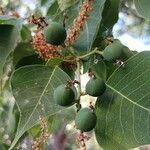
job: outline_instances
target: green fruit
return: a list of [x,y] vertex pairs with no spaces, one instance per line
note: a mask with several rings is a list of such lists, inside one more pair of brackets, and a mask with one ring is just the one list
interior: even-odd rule
[[54,94],[54,100],[58,105],[63,106],[68,106],[72,105],[75,100],[75,94],[72,88],[68,87],[66,87],[66,84],[65,86],[64,84],[59,86],[55,89]]
[[134,55],[133,53],[128,47],[124,46],[123,51],[124,55],[123,56],[123,60],[126,61],[127,60]]
[[47,40],[45,41],[53,45],[62,45],[60,44],[64,43],[65,40],[67,35],[66,32],[65,28],[60,24],[55,22],[54,22],[50,24],[46,27],[45,26],[44,33],[44,38]]
[[95,78],[91,78],[86,85],[86,93],[92,96],[97,96],[95,97],[102,95],[106,89],[106,86],[104,81],[102,80],[104,79],[93,77]]
[[124,45],[123,45],[118,41],[114,41],[114,42],[106,47],[103,52],[102,55],[103,56],[105,60],[110,61],[116,61],[117,59],[121,59],[123,56],[123,51]]
[[86,108],[82,108],[84,109],[80,109],[77,114],[75,119],[75,123],[77,128],[84,132],[86,132],[90,131],[95,127],[97,118],[96,119],[96,115],[90,110],[92,109]]

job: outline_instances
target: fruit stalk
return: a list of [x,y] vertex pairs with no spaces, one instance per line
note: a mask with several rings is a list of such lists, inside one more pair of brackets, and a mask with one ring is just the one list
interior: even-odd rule
[[79,83],[77,86],[78,91],[77,104],[80,104],[80,99],[82,91],[81,90],[81,72],[80,71],[81,67],[80,63],[80,59],[77,59],[77,80]]
[[94,50],[84,55],[80,56],[79,55],[79,59],[82,59],[94,54],[98,54],[102,55],[102,52],[97,49],[99,48],[95,48]]

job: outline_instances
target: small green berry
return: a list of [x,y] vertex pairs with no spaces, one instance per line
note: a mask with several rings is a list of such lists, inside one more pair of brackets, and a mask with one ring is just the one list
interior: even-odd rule
[[75,120],[76,127],[80,130],[84,132],[87,132],[93,130],[96,125],[96,120],[97,120],[96,116],[92,111],[91,109],[87,108],[82,108],[84,109],[80,109],[77,114]]
[[52,23],[50,23],[46,28],[45,26],[44,33],[44,38],[47,40],[45,41],[53,45],[59,45],[63,44],[65,40],[67,35],[66,32],[65,28],[60,24],[55,22]]
[[75,94],[72,88],[70,87],[65,87],[67,86],[63,84],[63,85],[58,86],[55,90],[54,93],[54,100],[58,105],[63,106],[69,106],[73,104],[75,100]]
[[106,86],[104,81],[102,80],[104,79],[94,77],[90,79],[86,85],[86,93],[92,96],[96,96],[94,97],[101,96],[103,94],[106,89]]

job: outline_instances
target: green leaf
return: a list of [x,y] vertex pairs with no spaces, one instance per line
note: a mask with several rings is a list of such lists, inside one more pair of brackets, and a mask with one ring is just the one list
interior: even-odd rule
[[7,58],[11,51],[13,51],[15,47],[19,37],[19,34],[16,28],[12,25],[0,25],[0,78],[1,80],[1,76],[3,71],[3,67]]
[[63,71],[59,68],[57,67],[53,68],[49,66],[35,65],[32,66],[29,66],[23,67],[15,71],[13,75],[12,76],[11,83],[13,94],[15,98],[18,107],[20,111],[20,118],[15,138],[10,148],[10,149],[14,149],[13,148],[19,139],[25,132],[36,124],[39,118],[39,116],[45,116],[43,117],[54,115],[67,108],[57,106],[53,100],[53,93],[55,88],[61,84],[65,84],[67,80],[70,80],[69,76]]
[[94,43],[94,46],[100,46],[100,42],[102,39],[104,35],[104,32],[108,30],[108,31],[110,30],[111,31],[113,27],[113,25],[117,22],[118,18],[120,0],[106,0],[105,6],[102,14],[102,19],[101,24],[99,28],[99,30]]
[[60,11],[59,6],[56,0],[55,2],[54,0],[53,4],[52,2],[47,11],[47,16],[53,17],[53,16],[57,15],[57,10],[59,12]]
[[59,67],[67,74],[68,74],[71,79],[74,80],[75,76],[75,68],[73,67],[71,67],[65,64],[61,63]]
[[148,0],[134,0],[134,2],[136,9],[140,16],[144,17],[146,19],[150,20],[150,10],[149,12],[150,8],[150,1]]
[[120,3],[120,0],[106,0],[105,6],[104,9],[102,16],[103,17],[102,22],[103,25],[105,29],[108,28],[112,27],[118,20],[118,16]]
[[82,60],[83,68],[83,74],[87,72],[88,72],[88,71],[95,63],[96,62],[100,61],[102,58],[101,59],[100,55],[91,55],[91,56]]
[[105,80],[106,80],[107,74],[106,66],[104,62],[105,61],[100,60],[100,61],[94,63],[96,64],[93,64],[93,66],[91,68],[92,71],[96,77],[99,77]]
[[108,80],[106,84],[107,84],[107,88],[106,92],[102,96],[98,98],[96,105],[97,125],[95,131],[96,137],[98,142],[104,149],[111,150],[125,150],[137,147],[146,144],[150,144],[150,127],[149,129],[150,121],[150,52],[149,51],[145,52],[142,52],[132,57],[127,61],[125,63],[125,68],[120,67],[114,72]]
[[113,63],[106,61],[105,62],[107,73],[107,80],[111,75],[117,68],[117,65],[113,64]]
[[41,6],[45,5],[48,1],[49,0],[40,0],[40,2]]
[[49,66],[53,67],[58,66],[60,65],[63,60],[62,58],[56,57],[54,58],[52,58],[47,61],[46,65]]
[[80,32],[80,36],[79,37],[75,42],[73,45],[78,51],[80,53],[86,53],[90,51],[92,47],[94,41],[98,32],[98,28],[99,29],[102,17],[103,7],[104,9],[105,0],[95,0],[97,1],[93,1],[92,9],[91,12],[90,12],[86,22],[84,28],[83,27],[84,30]]
[[99,55],[92,55],[92,56],[87,59],[88,60],[83,60],[83,73],[89,72],[88,71],[88,70],[92,71],[95,75],[95,76],[103,78],[105,80],[106,80],[107,74],[106,66],[104,61],[103,61],[101,56]]
[[34,51],[32,46],[31,43],[27,42],[20,42],[15,49],[13,55],[13,64],[16,65],[22,58],[33,55],[34,53],[35,55],[35,51]]
[[3,24],[14,25],[17,29],[19,32],[22,28],[23,22],[23,19],[18,18],[11,16],[9,16],[5,15],[7,16],[4,15],[2,16],[0,16],[0,24]]
[[22,29],[21,30],[21,35],[22,41],[26,42],[30,41],[32,37],[31,36],[31,32],[27,26],[23,25]]
[[40,64],[44,65],[45,63],[45,61],[40,58],[39,59],[39,55],[35,54],[33,55],[32,55],[24,57],[20,60],[19,60],[15,66],[15,69],[17,69],[21,67],[25,66],[29,65],[27,66],[31,65]]
[[78,1],[80,0],[57,0],[60,10],[63,11],[74,4]]

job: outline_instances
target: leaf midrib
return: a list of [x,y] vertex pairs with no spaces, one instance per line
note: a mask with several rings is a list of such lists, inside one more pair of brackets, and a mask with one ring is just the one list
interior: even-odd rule
[[[29,117],[27,121],[23,127],[22,130],[24,130],[24,129],[30,120],[30,119],[34,113],[36,109],[39,104],[39,103],[41,100],[49,84],[50,83],[55,71],[57,67],[55,67],[51,74],[51,75],[46,85],[45,86],[45,87],[38,101],[37,102],[37,103],[34,109],[33,110],[33,111]],[[18,124],[18,126],[19,126],[19,125]]]
[[149,114],[150,112],[150,110],[147,108],[146,108],[139,104],[133,101],[118,91],[114,88],[108,84],[106,85],[115,92],[120,95],[127,100],[138,107],[139,107],[144,110],[147,111],[148,111]]

